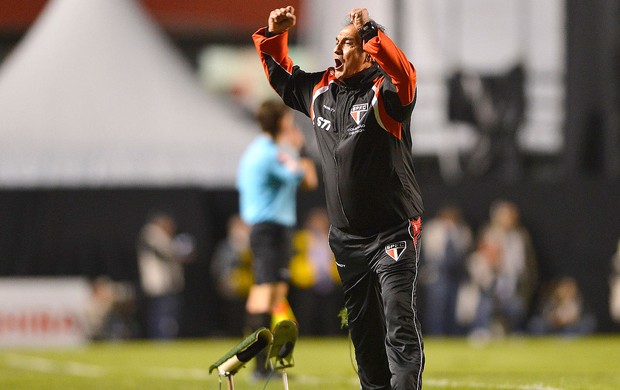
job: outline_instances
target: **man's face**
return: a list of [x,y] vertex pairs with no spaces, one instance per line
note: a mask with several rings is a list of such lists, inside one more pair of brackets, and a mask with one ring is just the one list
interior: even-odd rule
[[336,45],[334,49],[335,73],[335,77],[340,80],[348,78],[365,69],[371,66],[372,62],[368,59],[367,55],[363,50],[362,41],[355,27],[351,24],[342,29],[336,38]]

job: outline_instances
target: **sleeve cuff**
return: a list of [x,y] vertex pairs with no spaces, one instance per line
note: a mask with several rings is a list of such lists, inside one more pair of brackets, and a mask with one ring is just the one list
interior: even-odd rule
[[375,37],[378,35],[378,28],[376,23],[372,20],[368,22],[363,26],[358,31],[363,41],[366,42]]

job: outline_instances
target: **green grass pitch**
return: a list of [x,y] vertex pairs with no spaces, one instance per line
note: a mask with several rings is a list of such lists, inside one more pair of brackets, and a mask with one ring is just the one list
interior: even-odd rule
[[[208,339],[160,343],[146,342],[96,343],[84,347],[68,349],[40,349],[8,348],[0,349],[0,389],[127,390],[144,389],[181,390],[219,390],[220,386],[216,372],[209,376],[208,367],[241,340],[229,339]],[[424,378],[424,389],[489,389],[522,390],[620,389],[620,336],[599,337],[569,339],[549,338],[512,338],[481,344],[471,344],[465,339],[426,338],[427,363]],[[301,336],[294,352],[296,366],[287,370],[290,390],[350,390],[359,389],[350,356],[350,344],[346,338],[306,338]],[[252,382],[249,377],[250,366],[235,375],[235,390],[263,389],[264,382]],[[283,381],[272,379],[266,389],[283,389]],[[220,389],[226,389],[228,384],[224,381]]]

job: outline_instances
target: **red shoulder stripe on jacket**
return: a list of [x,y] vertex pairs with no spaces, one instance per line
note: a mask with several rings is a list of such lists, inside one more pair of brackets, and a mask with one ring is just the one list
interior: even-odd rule
[[287,31],[269,38],[265,36],[266,28],[262,28],[252,35],[253,40],[268,78],[269,78],[268,68],[265,59],[265,55],[269,56],[284,69],[289,73],[292,73],[293,61],[288,56],[288,33]]
[[378,35],[364,44],[364,51],[370,54],[390,77],[397,90],[398,95],[402,105],[404,106],[412,103],[415,95],[416,83],[416,71],[405,55],[388,36],[379,30]]
[[335,79],[333,72],[334,71],[330,68],[325,71],[321,80],[314,86],[312,96],[312,100],[310,106],[310,118],[314,121],[314,102],[319,95],[326,92],[329,88],[329,86]]
[[388,132],[400,140],[402,135],[402,124],[390,116],[385,109],[385,104],[382,96],[380,92],[380,86],[384,81],[385,77],[380,77],[375,82],[373,87],[374,95],[372,102],[372,106],[375,114],[375,117],[380,126]]

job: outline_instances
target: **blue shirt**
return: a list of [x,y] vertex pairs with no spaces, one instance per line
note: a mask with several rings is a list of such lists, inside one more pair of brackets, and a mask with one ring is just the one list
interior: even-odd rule
[[296,190],[303,176],[303,171],[299,165],[299,157],[297,152],[280,147],[269,136],[261,135],[250,144],[242,156],[239,167],[237,185],[240,195],[240,213],[243,220],[250,225],[263,222],[272,222],[291,227],[296,225]]

